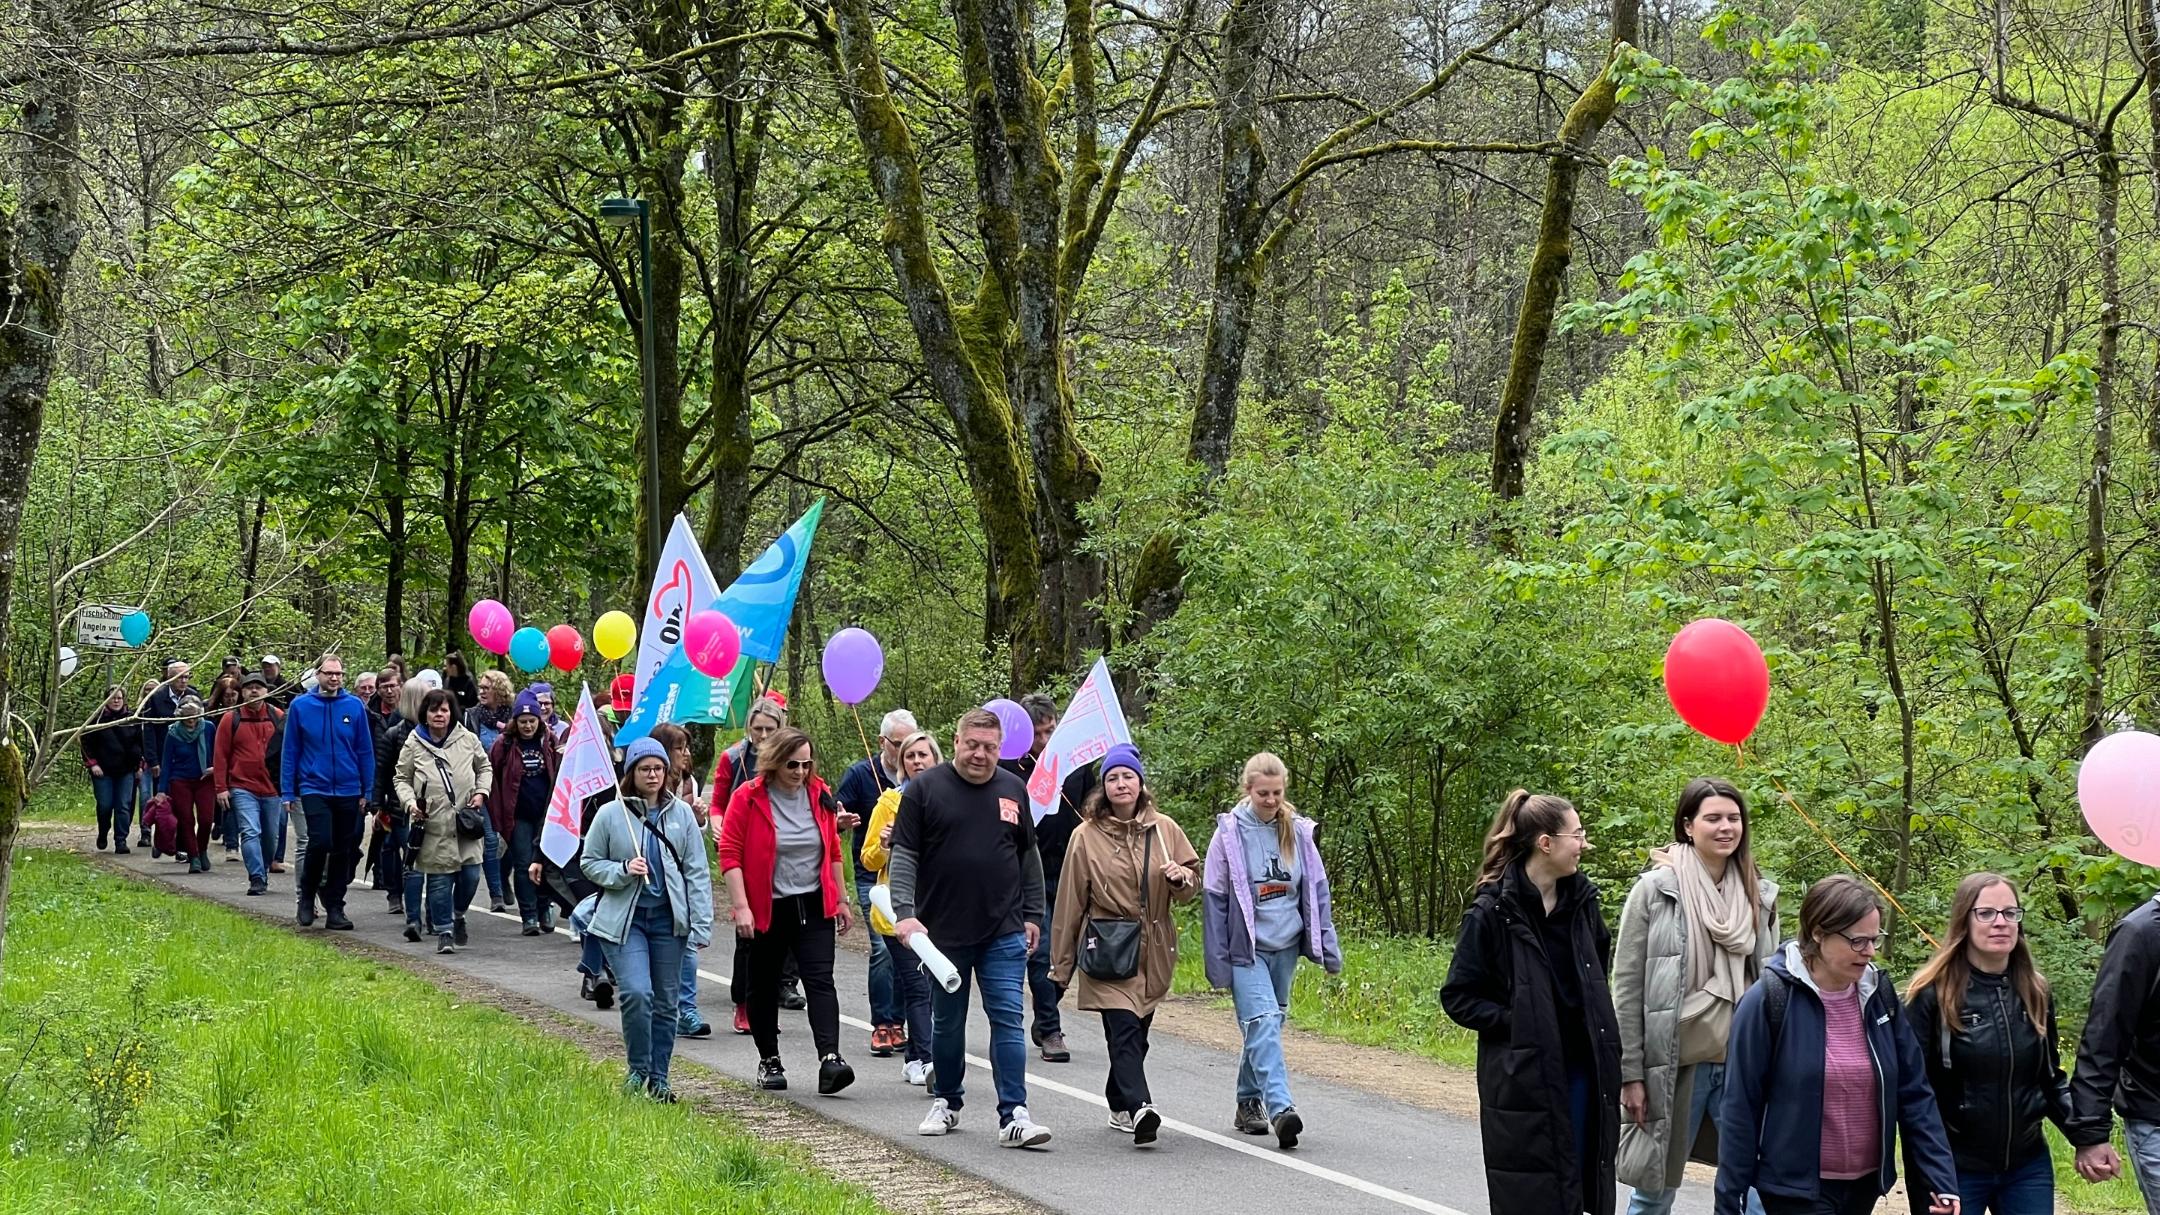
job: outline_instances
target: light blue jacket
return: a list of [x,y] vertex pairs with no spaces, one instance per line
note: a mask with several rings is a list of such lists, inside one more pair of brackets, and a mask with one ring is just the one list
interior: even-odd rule
[[[628,861],[643,854],[645,803],[637,798],[609,801],[596,812],[583,842],[581,867],[586,878],[601,888],[600,901],[587,930],[607,942],[619,944],[624,940],[644,883],[626,870]],[[664,807],[650,819],[673,850],[661,848],[661,869],[676,935],[687,937],[692,945],[702,947],[710,943],[714,914],[710,867],[703,834],[688,803],[670,793]]]

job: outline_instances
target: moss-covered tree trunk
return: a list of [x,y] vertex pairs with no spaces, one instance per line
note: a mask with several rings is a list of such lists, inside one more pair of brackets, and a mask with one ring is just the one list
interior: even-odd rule
[[[1557,149],[1550,156],[1536,239],[1526,277],[1495,425],[1490,489],[1504,510],[1522,495],[1542,369],[1572,255],[1572,235],[1581,172],[1590,159],[1593,144],[1618,107],[1617,86],[1609,66],[1570,106],[1561,124]],[[1613,52],[1637,40],[1640,0],[1615,0],[1611,15]],[[1503,551],[1514,548],[1514,530],[1504,518],[1494,535]]]
[[[0,621],[8,620],[17,569],[19,533],[41,433],[45,405],[65,316],[64,295],[71,264],[80,241],[80,181],[81,14],[71,0],[29,0],[27,25],[40,51],[19,95],[17,153],[7,182],[0,184],[0,319],[0,430]],[[0,960],[4,960],[6,913],[16,839],[28,796],[25,765],[13,731],[13,681],[8,629],[0,627]]]

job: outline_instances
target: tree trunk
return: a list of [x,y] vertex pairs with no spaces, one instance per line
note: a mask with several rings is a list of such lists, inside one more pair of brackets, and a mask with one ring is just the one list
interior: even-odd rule
[[2087,617],[2084,626],[2084,654],[2087,678],[2084,691],[2082,740],[2087,751],[2106,733],[2105,687],[2106,627],[2104,612],[2110,573],[2107,551],[2106,511],[2113,450],[2113,420],[2123,309],[2121,292],[2119,215],[2122,164],[2111,127],[2102,127],[2094,140],[2100,188],[2096,208],[2102,315],[2097,354],[2093,451],[2087,496],[2085,573]]
[[[1572,253],[1573,223],[1580,173],[1599,134],[1618,108],[1617,86],[1609,67],[1570,105],[1559,131],[1559,147],[1550,158],[1536,241],[1525,282],[1496,422],[1490,487],[1503,512],[1522,495],[1540,377]],[[1611,19],[1613,52],[1637,39],[1640,0],[1614,0]],[[1515,551],[1514,525],[1503,517],[1495,532],[1495,542],[1503,552]]]
[[[0,318],[0,439],[0,622],[8,619],[18,560],[18,541],[59,340],[65,319],[64,294],[81,233],[79,218],[81,146],[79,108],[82,87],[80,15],[70,0],[29,0],[28,35],[39,46],[34,69],[22,86],[17,170],[0,190]],[[5,928],[15,842],[29,792],[22,755],[15,741],[8,629],[0,626],[0,960],[4,960]]]

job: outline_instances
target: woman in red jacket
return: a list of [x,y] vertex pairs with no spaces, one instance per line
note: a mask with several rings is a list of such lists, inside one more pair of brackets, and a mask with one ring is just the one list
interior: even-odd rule
[[759,1087],[778,1091],[787,1087],[776,1040],[783,961],[791,956],[798,965],[819,1062],[819,1094],[835,1094],[853,1082],[853,1071],[838,1053],[839,1013],[833,975],[835,936],[852,926],[852,898],[844,897],[846,856],[839,843],[836,799],[815,772],[814,749],[807,735],[796,729],[779,729],[760,749],[757,778],[735,789],[723,819],[719,853],[736,932],[749,946],[749,1019],[759,1055]]

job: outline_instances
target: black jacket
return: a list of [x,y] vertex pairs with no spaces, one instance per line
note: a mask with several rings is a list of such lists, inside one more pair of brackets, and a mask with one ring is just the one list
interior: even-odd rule
[[2071,1113],[2064,1132],[2073,1146],[2084,1147],[2108,1142],[2115,1112],[2140,1121],[2160,1121],[2160,1000],[2154,999],[2156,980],[2160,980],[2160,899],[2146,902],[2122,918],[2113,929],[2094,986],[2070,1091]]
[[[2007,977],[1974,971],[1970,976],[1954,1033],[1943,1024],[1937,987],[1923,988],[1907,1001],[1907,1021],[1918,1042],[1958,1170],[1989,1173],[2006,1173],[2047,1151],[2043,1122],[2066,1123],[2069,1110],[2068,1078],[2061,1067],[2054,1004],[2050,996],[2044,1035],[2033,1023]],[[1953,1180],[1924,1178],[1908,1153],[1907,1170],[1917,1211],[1926,1211],[1928,1191],[1957,1193]]]
[[[1613,949],[1594,886],[1579,873],[1561,881],[1551,917],[1544,916],[1538,894],[1518,864],[1495,883],[1482,887],[1465,918],[1440,1001],[1452,1020],[1479,1033],[1477,1075],[1485,1169],[1492,1209],[1516,1215],[1612,1215],[1616,1200],[1615,1156],[1619,1137],[1620,1046],[1617,1019],[1606,979]],[[1582,1017],[1590,1064],[1591,1160],[1578,1161],[1575,1147],[1564,1017]],[[1571,942],[1570,958],[1553,957],[1545,942],[1554,936]],[[1580,1010],[1562,1013],[1563,995],[1575,996]],[[1567,985],[1554,966],[1572,967],[1575,982]],[[1540,931],[1549,917],[1555,932]]]
[[376,779],[372,805],[400,816],[406,813],[406,807],[399,802],[395,790],[395,776],[397,761],[404,742],[414,729],[414,724],[400,717],[375,736],[376,766]]
[[[134,710],[124,707],[118,710],[101,709],[91,724],[78,738],[85,763],[96,762],[107,777],[135,776],[144,756],[143,730],[141,724],[132,720],[136,715]],[[126,724],[109,725],[112,721]]]

